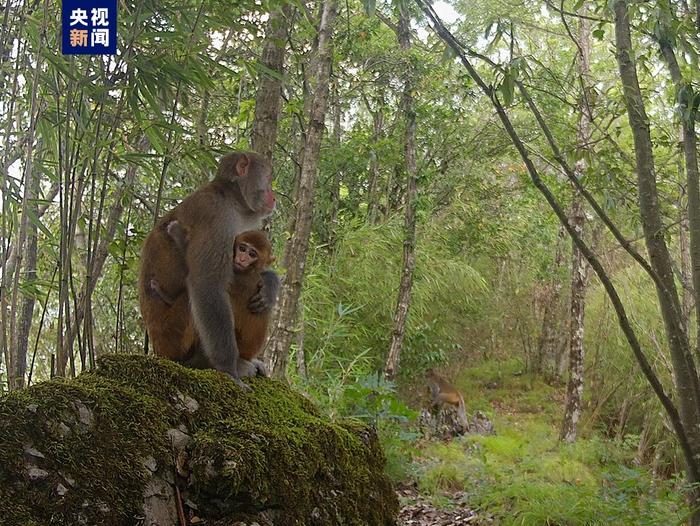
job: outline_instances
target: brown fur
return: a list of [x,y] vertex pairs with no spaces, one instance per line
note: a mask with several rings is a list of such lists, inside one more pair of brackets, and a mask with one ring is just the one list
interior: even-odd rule
[[271,246],[264,232],[260,231],[248,231],[238,235],[235,242],[234,259],[240,243],[247,243],[257,249],[258,259],[243,272],[235,271],[234,276],[234,283],[231,290],[231,298],[234,317],[237,321],[236,330],[236,340],[238,345],[240,358],[251,361],[260,353],[264,344],[270,313],[254,314],[247,307],[249,299],[257,292],[261,285],[261,278],[260,273],[272,264],[275,258],[271,253]]
[[[235,263],[241,242],[255,249],[257,256],[246,269],[239,270],[234,269],[234,278],[229,290],[229,295],[234,317],[236,321],[235,333],[239,354],[239,372],[241,376],[250,376],[256,374],[267,374],[263,364],[255,359],[263,348],[270,316],[270,311],[258,314],[251,312],[247,304],[262,286],[260,273],[274,262],[275,258],[271,253],[271,246],[264,231],[247,231],[237,236],[234,243],[233,258]],[[175,297],[169,296],[163,289],[157,279],[152,279],[151,288],[170,306],[167,326],[176,329],[175,338],[181,348],[187,346],[182,356],[177,360],[192,366],[203,366],[193,361],[198,353],[199,339],[196,334],[191,316],[188,309],[189,299],[185,288]],[[187,244],[187,232],[175,221],[167,226],[167,231],[179,248],[184,250]],[[241,365],[241,359],[252,363]]]
[[[236,344],[234,319],[231,306],[230,289],[233,279],[233,263],[230,251],[236,235],[245,230],[260,228],[261,220],[274,209],[274,198],[271,188],[271,168],[267,160],[252,152],[235,152],[223,157],[214,180],[197,190],[171,211],[162,217],[144,242],[139,280],[139,296],[141,311],[155,354],[195,366],[215,368],[238,380],[238,350]],[[181,247],[167,229],[174,221],[186,234],[186,247]],[[198,334],[201,345],[195,345]]]
[[432,404],[436,408],[444,404],[448,404],[457,407],[460,420],[465,429],[468,424],[464,400],[462,394],[450,383],[432,369],[428,369],[426,376],[431,394]]

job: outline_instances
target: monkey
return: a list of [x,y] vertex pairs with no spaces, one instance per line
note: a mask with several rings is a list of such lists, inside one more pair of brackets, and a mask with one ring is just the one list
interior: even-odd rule
[[[229,290],[233,277],[231,250],[236,235],[244,231],[260,229],[263,219],[273,212],[276,202],[271,186],[272,169],[268,160],[255,152],[233,152],[222,157],[213,180],[198,189],[160,219],[144,241],[139,274],[139,302],[146,329],[156,354],[194,366],[213,368],[226,374],[239,386],[246,389],[238,370],[238,350],[235,338],[235,322],[232,312]],[[279,279],[273,271],[261,272],[262,285],[247,306],[255,312],[269,310],[277,293]],[[183,251],[167,229],[174,222],[182,227],[188,236]],[[186,287],[188,301],[178,301]],[[181,323],[191,315],[192,323]],[[166,298],[176,300],[169,305]]]
[[462,394],[451,384],[441,376],[436,373],[433,369],[429,369],[425,372],[431,394],[433,408],[437,409],[446,404],[456,407],[459,420],[465,432],[468,428],[468,422],[464,400]]
[[256,358],[262,350],[264,343],[270,316],[270,312],[254,313],[247,308],[249,298],[253,296],[262,285],[261,278],[261,272],[270,266],[275,261],[270,244],[264,232],[260,231],[247,231],[237,236],[234,245],[234,279],[231,291],[231,299],[234,316],[236,323],[236,339],[239,351],[239,371],[242,376],[251,376],[257,374],[267,376],[267,372],[263,363]]
[[[253,313],[248,308],[248,303],[262,285],[261,273],[275,261],[270,244],[264,232],[252,230],[238,235],[234,242],[233,258],[234,276],[229,292],[234,317],[236,321],[235,332],[239,354],[238,369],[240,377],[259,375],[268,376],[264,363],[256,358],[263,346],[271,312]],[[175,307],[176,312],[185,314],[181,322],[184,325],[192,325],[192,319],[182,306],[188,303],[186,288],[173,297],[163,290],[156,278],[151,280],[150,285],[166,304]],[[176,220],[168,225],[166,230],[181,250],[185,250],[187,243],[187,232]],[[196,335],[188,333],[183,345],[197,346],[198,342]]]

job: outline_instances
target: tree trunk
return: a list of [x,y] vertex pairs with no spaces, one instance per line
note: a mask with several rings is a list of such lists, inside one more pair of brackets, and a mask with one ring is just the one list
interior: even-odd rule
[[416,229],[415,206],[417,191],[417,174],[415,141],[416,127],[416,117],[412,92],[414,88],[413,70],[409,54],[411,49],[410,34],[410,17],[406,3],[399,3],[399,19],[397,27],[397,37],[407,66],[406,77],[402,98],[402,110],[405,115],[405,129],[404,144],[406,177],[407,181],[404,208],[404,225],[403,266],[396,308],[394,315],[392,337],[385,366],[385,374],[387,378],[392,380],[396,377],[404,338],[406,322],[410,304],[415,264],[415,249]]
[[[585,292],[587,279],[587,265],[579,248],[573,245],[572,250],[571,285],[569,332],[569,375],[567,385],[567,393],[564,416],[560,436],[560,440],[571,443],[575,442],[577,435],[577,424],[581,417],[584,382],[584,341]],[[576,196],[572,204],[570,221],[579,236],[583,236],[585,217],[583,206],[580,197]]]
[[[564,259],[564,251],[566,230],[560,226],[554,260],[551,269],[551,279],[546,285],[543,301],[542,327],[538,341],[537,353],[532,365],[532,373],[541,374],[545,369],[545,364],[550,362],[554,363],[558,354],[559,342],[559,332],[558,327],[562,282],[559,275]],[[559,377],[556,367],[553,375]]]
[[378,195],[378,189],[380,168],[378,148],[378,144],[383,135],[383,124],[384,116],[382,107],[384,103],[381,93],[377,99],[377,105],[374,111],[367,105],[373,120],[372,148],[370,160],[370,178],[368,190],[368,206],[367,217],[369,222],[373,224],[377,223],[378,219],[379,200]]
[[[672,426],[685,460],[688,479],[692,481],[700,481],[700,472],[694,449],[698,443],[687,428],[673,401],[661,383],[645,354],[618,292],[600,260],[583,239],[577,234],[557,199],[541,177],[529,154],[528,150],[494,91],[484,80],[471,63],[467,55],[476,56],[488,63],[488,58],[480,56],[455,38],[440,20],[432,6],[425,0],[415,0],[421,9],[432,22],[437,33],[450,46],[484,95],[489,99],[508,135],[520,156],[534,185],[543,196],[595,272],[611,302],[618,319],[618,323],[641,370],[664,409]],[[583,187],[577,187],[598,214],[620,245],[630,254],[655,282],[659,295],[664,289],[660,276],[630,244],[600,206]],[[541,114],[522,84],[516,80],[517,86],[545,135],[558,161],[568,176],[570,169],[561,155],[558,146]],[[626,18],[626,4],[622,1],[623,17],[617,16],[619,5],[615,5],[617,23],[622,19],[627,30],[627,42],[629,43],[629,24]],[[623,61],[627,68],[630,63],[628,43]],[[698,509],[698,499],[694,499],[693,509]],[[628,87],[626,74],[623,78],[624,88]],[[663,231],[658,231],[659,236],[663,236]],[[637,74],[633,69],[634,81]],[[667,338],[672,342],[667,330]]]
[[[36,219],[29,222],[28,217],[38,218],[38,200],[40,189],[40,179],[37,173],[37,168],[32,165],[29,180],[25,180],[22,213],[20,239],[23,246],[24,254],[20,259],[22,263],[22,269],[17,269],[17,279],[22,272],[24,279],[24,283],[27,289],[31,290],[33,288],[31,284],[36,281],[38,247]],[[25,377],[27,362],[27,354],[29,335],[33,318],[34,307],[36,299],[34,293],[25,293],[20,303],[18,320],[12,333],[12,341],[9,351],[8,385],[10,390],[22,388],[25,386]]]
[[272,333],[266,351],[266,356],[272,376],[284,377],[290,347],[294,334],[295,322],[305,267],[313,213],[315,181],[317,177],[321,143],[323,135],[332,59],[332,37],[334,20],[336,15],[336,0],[325,0],[322,9],[321,21],[319,26],[317,54],[313,65],[310,69],[311,100],[302,166],[299,182],[293,233],[286,250],[287,272],[280,294],[278,313],[272,324]]
[[[698,484],[698,454],[700,450],[700,407],[698,403],[698,379],[696,367],[690,351],[687,334],[682,322],[682,310],[676,289],[670,256],[664,238],[665,229],[661,219],[656,182],[652,145],[648,121],[633,59],[628,10],[626,0],[616,0],[614,4],[617,56],[626,107],[635,146],[640,212],[646,245],[652,266],[659,278],[657,292],[670,350],[681,420],[693,454],[685,456],[688,477],[691,484]],[[700,495],[696,489],[693,496],[693,524],[700,524]],[[693,227],[691,219],[691,233]]]
[[[24,386],[24,374],[26,370],[26,341],[21,345],[24,334],[28,335],[34,303],[23,302],[22,309],[18,308],[20,277],[23,268],[27,279],[36,279],[36,223],[29,227],[29,217],[32,212],[36,215],[36,202],[31,202],[37,198],[39,184],[37,171],[33,164],[36,153],[35,141],[37,124],[39,118],[38,99],[38,80],[42,66],[39,52],[37,52],[37,62],[34,68],[29,110],[30,122],[27,134],[27,143],[24,162],[22,211],[18,229],[16,246],[19,257],[14,272],[10,313],[10,347],[7,351],[8,386],[10,390]],[[25,256],[29,259],[25,262],[21,261]],[[3,296],[8,288],[3,287]],[[3,281],[6,275],[4,271]]]
[[306,359],[304,341],[305,343],[304,318],[303,303],[300,298],[298,309],[298,330],[295,338],[296,342],[296,360],[297,372],[302,379],[308,380],[308,376]]
[[[575,442],[577,435],[577,424],[581,417],[584,382],[584,335],[585,293],[588,267],[582,253],[572,240],[571,292],[570,306],[569,357],[569,376],[567,386],[567,395],[560,439],[570,443]],[[587,91],[590,84],[590,62],[591,40],[590,21],[582,17],[579,22],[579,61],[578,65],[581,82],[581,94],[577,138],[581,152],[587,152],[591,134],[592,111],[588,104]],[[582,199],[574,187],[574,194],[571,210],[570,223],[579,236],[583,238],[585,215]],[[586,166],[585,155],[575,163],[575,176],[580,180],[585,173]],[[582,12],[586,13],[585,3]]]
[[261,60],[261,64],[275,74],[261,72],[257,90],[255,109],[251,140],[251,146],[253,150],[272,160],[277,134],[280,111],[284,70],[284,58],[287,32],[293,9],[291,4],[285,4],[283,8],[270,12]]
[[[330,200],[331,204],[327,229],[327,237],[326,242],[328,243],[330,250],[334,250],[338,225],[338,221],[340,206],[340,188],[342,176],[342,169],[336,168],[331,176]],[[340,149],[342,128],[341,124],[342,116],[342,110],[338,83],[334,82],[335,102],[333,110],[333,143],[335,148]]]
[[682,301],[683,309],[683,317],[686,328],[690,328],[690,322],[694,306],[694,294],[692,276],[690,247],[689,242],[689,224],[686,210],[682,212],[682,218],[679,224],[680,276],[683,287]]
[[695,128],[695,120],[697,112],[687,94],[683,95],[688,85],[684,80],[674,51],[668,39],[661,39],[660,44],[661,52],[669,69],[675,88],[681,116],[681,144],[686,173],[688,201],[687,212],[690,242],[689,247],[690,254],[693,295],[695,305],[697,337],[696,341],[700,346],[700,301],[700,176],[698,162],[698,147]]

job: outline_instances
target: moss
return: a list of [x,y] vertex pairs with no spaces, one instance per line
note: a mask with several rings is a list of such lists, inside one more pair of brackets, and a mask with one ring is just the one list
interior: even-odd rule
[[[180,426],[190,435],[188,498],[197,503],[200,516],[212,519],[244,520],[264,511],[277,513],[276,525],[317,524],[393,524],[398,502],[382,470],[385,460],[372,431],[357,422],[330,423],[308,400],[281,383],[267,379],[250,379],[251,393],[244,392],[218,372],[188,370],[172,362],[135,355],[112,355],[101,358],[98,369],[71,381],[52,381],[11,394],[0,401],[0,516],[10,524],[134,524],[142,512],[144,486],[156,466],[172,474],[173,456],[166,430]],[[42,469],[47,475],[31,483],[30,468]]]
[[125,523],[137,516],[142,505],[141,489],[148,474],[143,464],[143,458],[152,457],[163,463],[168,451],[165,432],[167,425],[163,416],[172,412],[166,404],[96,376],[84,375],[73,382],[57,381],[47,382],[5,397],[0,405],[0,507],[3,517],[11,517],[10,524],[52,523],[69,524],[76,520],[84,524]]

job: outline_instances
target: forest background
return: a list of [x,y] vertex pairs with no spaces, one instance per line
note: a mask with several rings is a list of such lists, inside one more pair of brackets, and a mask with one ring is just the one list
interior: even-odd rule
[[[503,524],[699,524],[700,386],[697,370],[700,281],[700,203],[696,129],[699,84],[700,2],[687,0],[643,2],[526,1],[385,2],[168,0],[120,1],[118,56],[71,57],[60,54],[60,5],[52,0],[8,0],[0,12],[1,320],[2,392],[92,368],[99,354],[145,351],[136,287],[140,248],[155,219],[209,179],[220,153],[251,148],[273,158],[278,208],[269,225],[283,283],[266,356],[275,373],[311,395],[332,417],[355,416],[378,426],[389,460],[388,471],[397,482],[412,481],[439,506],[466,505]],[[431,367],[444,372],[464,393],[468,411],[483,410],[496,425],[496,436],[464,438],[449,444],[419,439],[416,412],[426,404],[424,371]]]

